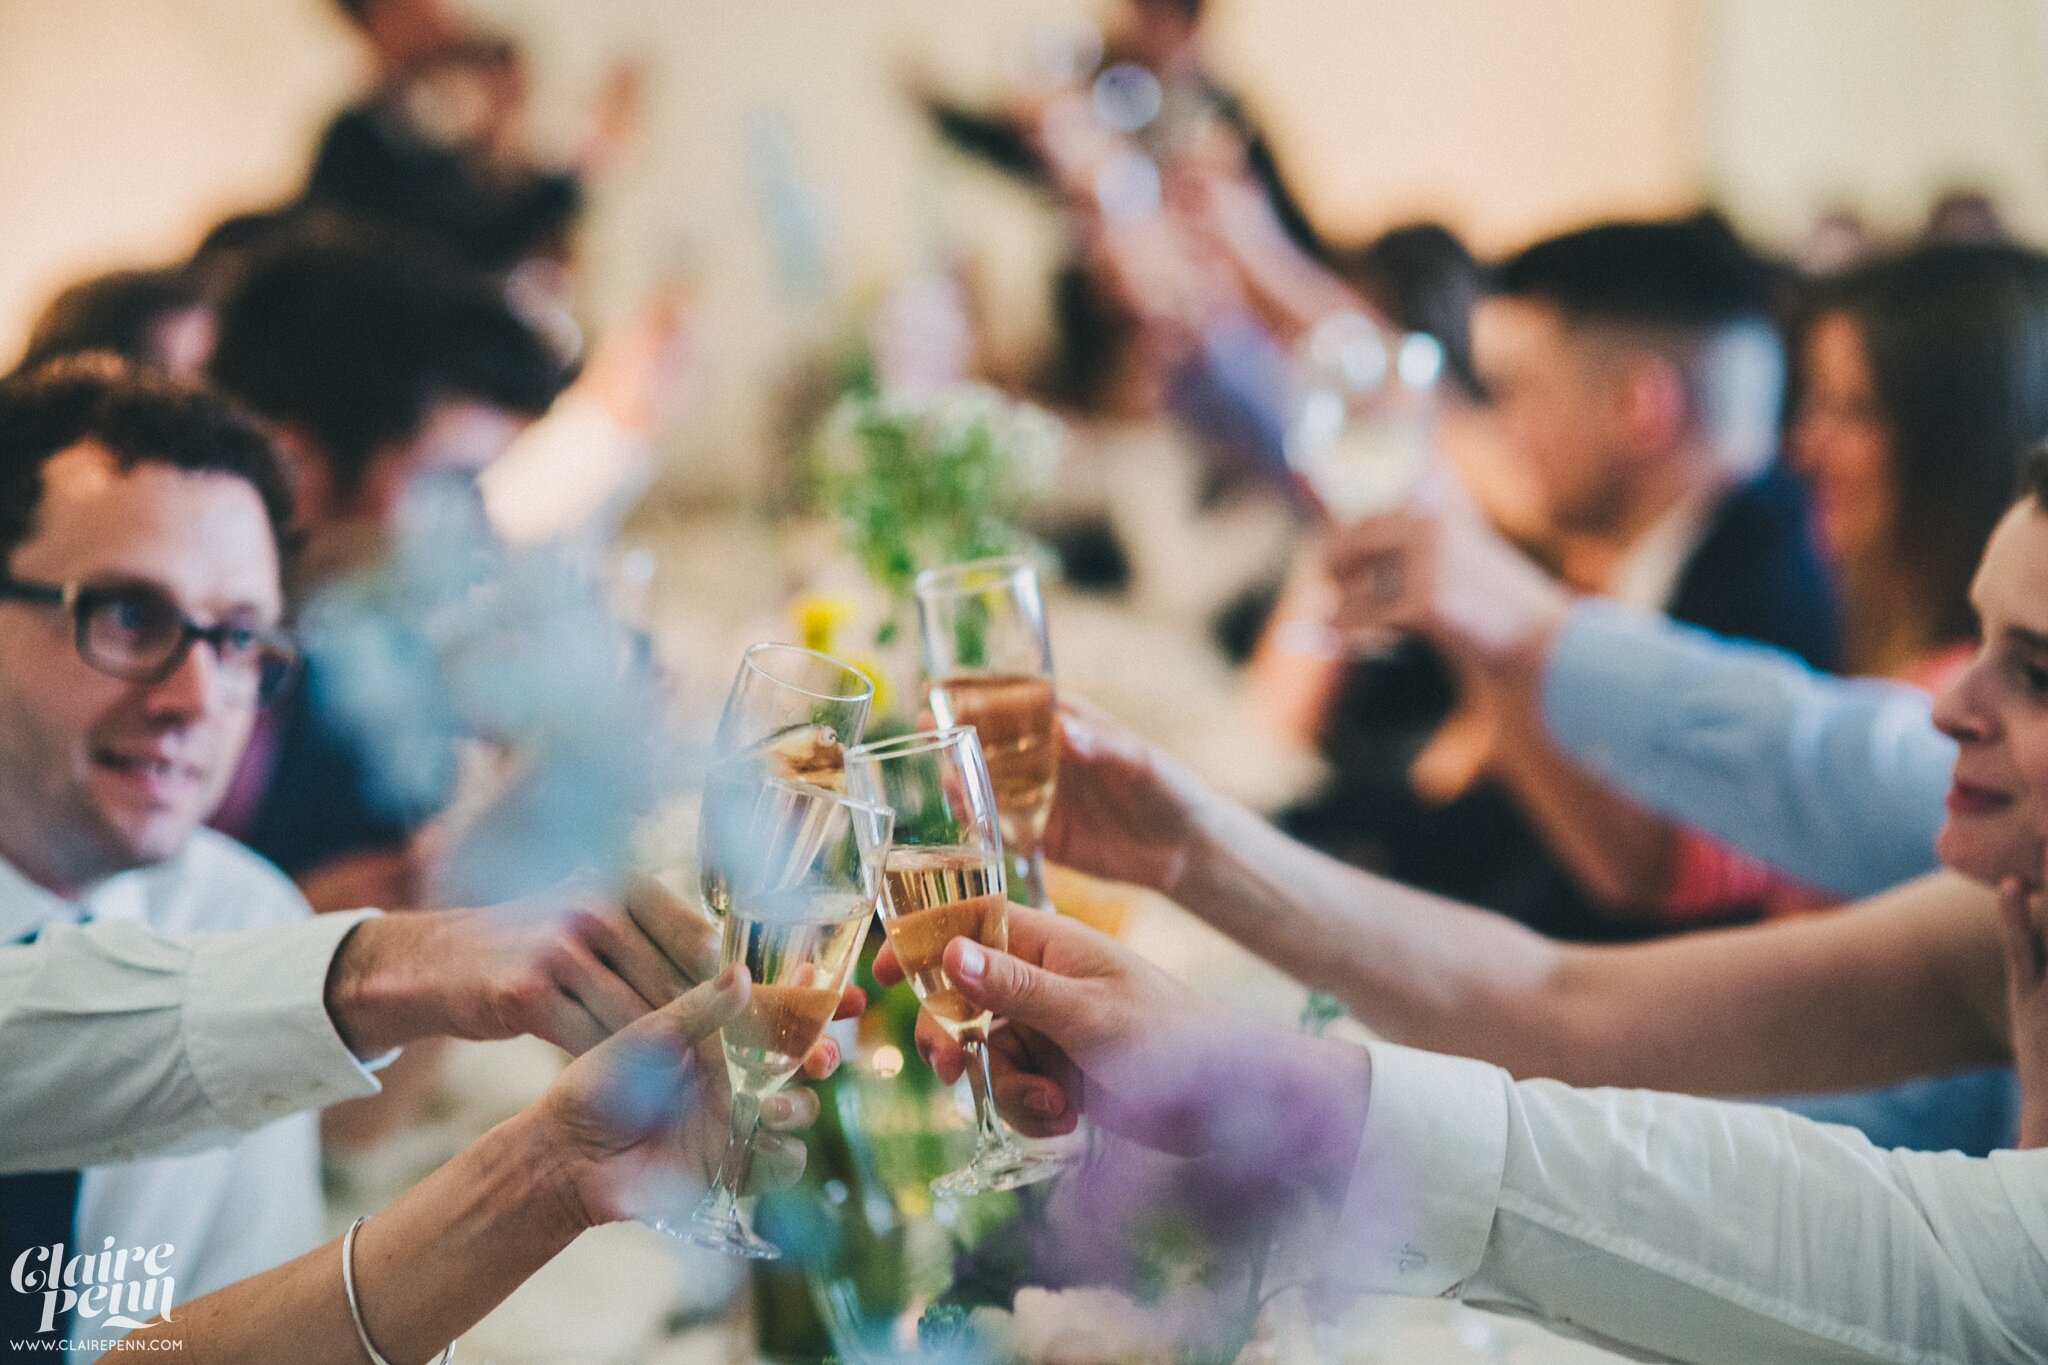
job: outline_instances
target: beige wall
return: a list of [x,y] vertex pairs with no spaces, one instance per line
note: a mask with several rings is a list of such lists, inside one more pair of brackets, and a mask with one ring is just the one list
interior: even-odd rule
[[[1819,207],[1846,198],[1891,221],[1916,216],[1928,191],[1962,177],[1986,181],[2009,199],[2021,221],[2048,236],[2048,6],[2028,0],[1215,0],[1216,60],[1253,97],[1310,205],[1335,232],[1362,234],[1416,213],[1440,214],[1492,250],[1593,215],[1679,208],[1712,187],[1751,226],[1790,241]],[[638,52],[656,75],[646,152],[604,198],[592,226],[593,308],[603,316],[679,265],[696,277],[718,357],[707,411],[678,448],[682,466],[715,482],[747,482],[768,413],[761,379],[796,334],[815,334],[821,319],[783,300],[749,176],[743,128],[763,110],[787,120],[802,171],[826,210],[838,292],[874,285],[954,241],[974,244],[1006,322],[1026,329],[1052,228],[1010,191],[934,153],[894,92],[895,73],[914,60],[968,87],[990,84],[1019,35],[1087,0],[473,0],[477,7],[530,39],[548,135],[561,144],[613,52]],[[325,0],[0,0],[0,356],[16,347],[31,310],[80,271],[179,252],[211,219],[289,188],[321,118],[351,87],[358,59]]]
[[1255,94],[1273,133],[1293,159],[1318,216],[1338,232],[1367,233],[1403,215],[1443,216],[1485,249],[1505,249],[1541,232],[1603,214],[1664,211],[1691,205],[1700,191],[1693,0],[1236,0],[1218,11],[1224,57]]

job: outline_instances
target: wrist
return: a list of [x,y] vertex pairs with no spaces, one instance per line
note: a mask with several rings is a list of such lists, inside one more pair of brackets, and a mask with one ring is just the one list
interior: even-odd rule
[[443,916],[468,912],[437,912],[431,915],[382,916],[364,921],[345,938],[331,963],[325,993],[328,1013],[345,1042],[357,1056],[374,1055],[422,1038],[450,1031],[447,1016],[426,964],[445,957],[428,942],[444,927],[436,922]]
[[540,1234],[563,1245],[587,1229],[612,1220],[594,1210],[586,1193],[598,1178],[571,1134],[544,1099],[501,1123],[491,1134],[501,1148],[495,1158],[514,1163],[529,1182],[523,1195],[531,1204],[540,1223]]

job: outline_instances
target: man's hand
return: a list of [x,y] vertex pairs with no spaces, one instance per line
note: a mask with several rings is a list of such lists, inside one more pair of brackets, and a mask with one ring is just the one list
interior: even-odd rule
[[1337,629],[1348,637],[1382,638],[1388,629],[1419,635],[1438,645],[1459,665],[1497,676],[1505,670],[1533,670],[1569,608],[1572,594],[1518,552],[1486,524],[1475,506],[1448,490],[1433,508],[1400,510],[1365,519],[1332,533],[1328,555],[1329,572],[1338,589]]
[[[585,895],[547,895],[487,908],[388,916],[363,923],[344,941],[329,972],[328,1007],[346,1041],[361,1056],[424,1037],[443,1035],[482,1041],[533,1034],[579,1055],[708,978],[717,968],[717,930],[705,916],[649,879],[641,878],[616,905]],[[823,1046],[809,1061],[814,1075],[836,1063],[836,1049]],[[861,1002],[853,991],[842,1009],[856,1012]]]
[[1045,838],[1045,855],[1052,861],[1095,876],[1140,885],[1172,895],[1187,866],[1199,834],[1199,815],[1205,803],[1215,799],[1191,773],[1090,704],[1066,697],[1061,706],[1059,780]]
[[[989,1040],[995,1096],[1007,1119],[1029,1137],[1069,1132],[1083,1112],[1123,1138],[1160,1150],[1194,1156],[1243,1146],[1246,1116],[1259,1114],[1285,1148],[1327,1165],[1301,1171],[1302,1177],[1335,1194],[1349,1178],[1368,1088],[1369,1060],[1363,1050],[1230,1016],[1103,934],[1055,914],[1014,908],[1009,917],[1010,953],[955,938],[944,959],[951,982],[971,1003],[991,1010],[999,1021]],[[965,1052],[927,1015],[919,1016],[918,1046],[942,1079],[956,1079],[966,1064]],[[901,980],[900,965],[886,947],[874,963],[878,981]],[[1351,1141],[1294,1143],[1296,1134],[1350,1133]]]
[[1999,888],[2000,917],[2004,934],[2007,992],[2014,1056],[2022,1093],[2019,1147],[2024,1149],[2048,1146],[2048,892],[2048,868],[2044,868],[2042,882],[2030,885],[2016,877],[2006,879]]

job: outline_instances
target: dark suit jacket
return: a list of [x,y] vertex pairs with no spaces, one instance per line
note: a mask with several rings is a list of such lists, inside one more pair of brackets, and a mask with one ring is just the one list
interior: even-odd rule
[[[1428,647],[1409,641],[1390,659],[1357,663],[1345,675],[1321,747],[1333,773],[1323,792],[1280,817],[1283,828],[1324,851],[1430,890],[1501,911],[1555,937],[1606,940],[1644,932],[1619,926],[1597,911],[1501,786],[1486,782],[1444,807],[1430,807],[1416,797],[1406,778],[1411,763],[1452,707],[1455,689],[1444,664]],[[1680,574],[1669,609],[1673,618],[1720,633],[1786,648],[1825,670],[1838,663],[1838,619],[1830,581],[1811,538],[1803,492],[1792,477],[1775,468],[1727,496]]]

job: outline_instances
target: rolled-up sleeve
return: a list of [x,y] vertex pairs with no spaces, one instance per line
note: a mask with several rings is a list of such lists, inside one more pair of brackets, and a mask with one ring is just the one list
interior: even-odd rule
[[318,916],[287,926],[226,933],[165,936],[126,921],[49,925],[32,944],[0,950],[0,1171],[74,1168],[206,1147],[294,1112],[377,1093],[373,1070],[349,1051],[325,1009],[324,992],[329,967],[344,938],[373,911]]
[[[2016,1365],[2048,1359],[2048,1151],[2000,1153],[1988,1158],[1880,1150],[1853,1130],[1814,1123],[1772,1108],[1644,1092],[1577,1089],[1546,1081],[1511,1082],[1493,1067],[1374,1045],[1370,1121],[1345,1222],[1348,1244],[1363,1238],[1360,1223],[1398,1219],[1397,1252],[1351,1280],[1360,1287],[1410,1294],[1445,1293],[1646,1359],[1755,1365],[1783,1362],[1909,1362],[1919,1365]],[[1400,1165],[1416,1192],[1408,1209],[1388,1208],[1371,1168]]]
[[1733,642],[1607,603],[1585,602],[1574,608],[1551,651],[1542,682],[1543,717],[1560,747],[1636,799],[1813,885],[1851,896],[1872,894],[1936,868],[1934,845],[1954,757],[1953,745],[1932,727],[1926,695],[1903,685],[1819,675],[1783,652]]

